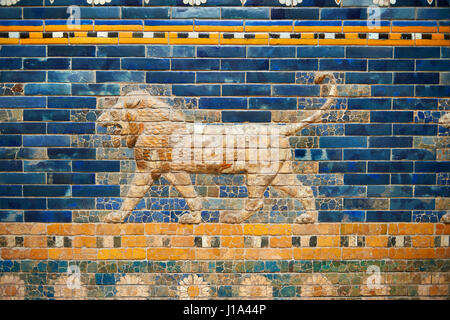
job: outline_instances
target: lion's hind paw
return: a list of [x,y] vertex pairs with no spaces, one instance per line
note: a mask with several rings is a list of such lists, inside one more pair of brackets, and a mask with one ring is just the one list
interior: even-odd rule
[[201,222],[201,217],[200,215],[184,214],[179,219],[179,223],[186,224],[197,224]]
[[221,217],[220,222],[225,223],[230,223],[232,224],[241,223],[243,219],[242,220],[242,215],[238,212],[225,212]]
[[316,218],[314,214],[308,213],[304,213],[300,215],[294,220],[294,223],[299,224],[312,224],[316,222]]
[[106,216],[104,220],[104,222],[111,223],[122,223],[123,221],[123,216],[121,212],[112,212]]

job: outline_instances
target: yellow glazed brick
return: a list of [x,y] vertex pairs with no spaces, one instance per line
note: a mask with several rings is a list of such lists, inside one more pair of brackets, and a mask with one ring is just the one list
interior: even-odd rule
[[341,33],[342,31],[342,26],[294,26],[294,32],[314,32],[333,33]]
[[54,260],[71,260],[73,257],[73,249],[69,248],[49,248],[48,251],[48,258]]
[[344,235],[350,234],[361,235],[369,235],[386,234],[387,230],[387,224],[373,223],[360,224],[358,223],[345,223],[341,225],[341,234]]
[[44,28],[42,27],[44,26],[0,26],[0,32],[42,32]]
[[96,235],[120,235],[121,233],[122,228],[121,225],[115,224],[97,224],[96,227]]
[[292,234],[297,235],[316,235],[320,234],[325,235],[338,235],[339,233],[339,228],[340,224],[335,224],[321,223],[319,224],[294,224],[292,227]]
[[31,248],[46,248],[47,246],[47,237],[45,236],[28,236],[24,237],[24,247]]
[[147,259],[150,260],[192,260],[193,258],[193,249],[189,248],[152,248],[147,250]]
[[193,247],[194,245],[194,237],[192,236],[172,236],[171,241],[171,246],[174,247]]
[[123,37],[119,37],[119,43],[122,44],[168,44],[168,39],[167,37],[163,38],[141,38]]
[[289,39],[279,38],[269,38],[269,45],[317,45],[318,43],[318,39],[301,39],[293,38]]
[[72,37],[74,38],[70,38],[70,44],[118,44],[118,38],[112,38],[92,37]]
[[27,39],[20,39],[20,44],[68,44],[69,42],[70,41],[66,38],[29,38]]
[[147,245],[147,237],[145,236],[123,236],[121,240],[121,243],[122,247],[146,247]]
[[406,235],[433,234],[434,232],[434,224],[432,223],[400,223],[396,224],[390,224],[389,227],[389,234],[394,235]]
[[413,247],[434,247],[434,236],[412,236],[411,238],[411,242]]
[[367,236],[366,235],[365,240],[366,247],[387,247],[388,243],[388,236]]
[[199,32],[242,32],[244,31],[244,27],[242,26],[213,26],[199,25],[195,25],[194,27],[194,31]]
[[384,259],[388,257],[389,253],[389,252],[387,248],[342,248],[342,259],[344,260],[363,259]]
[[82,236],[77,236],[73,238],[73,242],[72,243],[74,248],[80,248],[84,247],[89,248],[96,248],[96,237]]
[[270,240],[270,247],[273,248],[288,248],[292,247],[292,238],[290,237],[286,237],[271,237]]
[[94,28],[95,31],[143,31],[143,26],[141,25],[95,25]]
[[240,236],[222,236],[221,239],[221,245],[222,247],[237,248],[243,248],[244,246],[244,237]]
[[172,25],[174,26],[168,25],[163,25],[161,26],[144,26],[144,31],[151,31],[162,32],[173,31],[188,32],[192,32],[193,30],[193,25],[178,25],[180,26]]
[[339,247],[340,245],[340,237],[338,236],[318,236],[317,239],[317,246],[320,247]]
[[95,224],[73,224],[72,227],[72,235],[95,235]]
[[314,248],[306,247],[304,248],[293,248],[293,255],[294,259],[299,260],[341,260],[341,248]]
[[53,224],[47,226],[47,234],[50,235],[61,235],[68,236],[72,235],[72,224]]

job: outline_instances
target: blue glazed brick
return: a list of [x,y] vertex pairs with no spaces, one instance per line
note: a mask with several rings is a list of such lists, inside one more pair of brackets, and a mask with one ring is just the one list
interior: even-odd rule
[[0,8],[0,19],[21,19],[22,17],[22,8]]
[[26,58],[23,62],[23,68],[25,69],[44,70],[50,70],[69,69],[70,65],[70,60],[67,58]]
[[[23,222],[23,215],[22,211],[7,210],[3,211],[0,211],[0,222]],[[1,271],[1,266],[0,269]]]
[[167,7],[153,8],[131,7],[122,7],[122,18],[127,19],[170,19],[170,15],[169,11],[171,9]]
[[396,172],[412,172],[413,170],[413,162],[406,162],[402,161],[396,162],[390,162],[378,161],[376,162],[368,162],[368,172],[382,172],[380,173],[389,172],[389,173]]
[[245,73],[243,72],[197,72],[196,77],[196,82],[199,83],[245,83]]
[[154,72],[146,72],[146,83],[194,83],[195,81],[195,72],[166,72],[162,71],[160,72],[156,71]]
[[[216,18],[220,18],[221,10],[221,8],[217,8],[195,7],[173,7],[172,10],[172,19],[189,18],[208,18],[212,19]],[[223,11],[221,15],[224,15]]]
[[293,72],[247,72],[247,83],[295,83],[295,73]]
[[22,69],[22,59],[20,58],[0,58],[0,65],[1,65],[3,70],[11,70]]
[[84,134],[95,133],[95,124],[93,123],[61,123],[56,122],[52,123],[48,123],[47,128],[47,133],[52,134]]
[[338,8],[340,9],[332,8],[323,8],[321,11],[320,20],[366,20],[367,18],[367,12],[366,8]]
[[52,84],[48,83],[42,84],[43,83],[37,84],[31,83],[33,84],[26,84],[24,88],[24,91],[26,95],[70,95],[71,93],[71,88],[70,84]]
[[47,183],[52,184],[95,184],[95,173],[48,173],[47,176]]
[[271,90],[270,85],[223,85],[222,88],[222,95],[225,96],[265,96],[269,95],[270,97]]
[[370,197],[412,197],[413,193],[413,187],[411,186],[382,186],[377,185],[373,186],[368,186],[367,191],[367,196]]
[[70,111],[66,110],[24,110],[23,115],[23,120],[26,121],[69,121],[70,119]]
[[65,83],[80,82],[94,82],[94,79],[95,73],[91,71],[48,71],[48,81],[51,82],[61,82]]
[[23,196],[34,197],[48,197],[71,196],[70,191],[70,186],[44,186],[40,185],[36,186],[32,185],[25,185],[23,188]]
[[118,84],[78,84],[74,83],[73,85],[72,83],[72,94],[75,95],[120,95],[120,85]]
[[350,210],[359,209],[377,209],[378,202],[376,199],[366,198],[344,198],[344,209]]
[[33,172],[67,172],[71,171],[70,161],[51,161],[47,160],[43,161],[37,160],[30,160],[28,161],[24,161],[24,171]]
[[449,172],[450,170],[450,161],[422,161],[420,162],[416,162],[415,165],[415,172]]
[[96,50],[96,46],[87,46],[79,45],[75,46],[59,45],[55,46],[51,45],[49,45],[47,51],[48,49],[48,56],[51,57],[95,57]]
[[392,198],[394,199],[390,199],[390,210],[434,210],[435,208],[435,199],[423,199],[399,198]]
[[120,71],[96,71],[96,82],[104,83],[111,82],[137,82],[142,83],[144,82],[145,74],[144,72]]
[[436,175],[434,174],[391,174],[391,184],[396,184],[409,185],[413,184],[424,185],[436,184]]
[[279,71],[304,70],[318,70],[318,60],[316,59],[271,59],[270,66],[270,70]]
[[320,94],[320,87],[317,85],[274,85],[272,86],[273,90],[273,96],[295,96],[299,97],[308,96],[319,96]]
[[248,58],[294,58],[296,55],[296,51],[295,47],[289,46],[291,47],[266,47],[268,46],[261,47],[255,46],[251,46],[246,50],[248,50],[247,55]]
[[429,135],[433,136],[437,135],[437,125],[433,124],[394,124],[393,129],[394,136],[395,135],[419,135],[424,136]]
[[411,137],[369,137],[369,148],[390,148],[392,147],[397,148],[411,148],[413,143],[413,138]]
[[397,60],[394,59],[390,60],[368,60],[368,71],[414,71],[415,67],[414,62],[414,60]]
[[389,160],[390,158],[390,150],[388,149],[345,149],[344,152],[344,160]]
[[219,70],[220,65],[220,61],[217,59],[172,59],[171,65],[171,69],[174,70]]
[[406,85],[380,85],[376,86],[372,86],[372,88],[371,92],[372,96],[414,96],[414,86],[412,85],[408,86]]
[[319,70],[324,71],[322,70],[329,71],[327,70],[340,71],[366,71],[367,67],[367,60],[359,59],[321,59],[319,65]]
[[377,73],[373,72],[369,73],[362,73],[357,72],[359,73],[346,73],[345,78],[346,76],[346,83],[349,84],[391,84],[392,82],[392,74],[390,73]]
[[12,97],[0,96],[0,108],[45,108],[46,106],[46,98],[44,97],[22,97],[18,96]]
[[93,198],[76,198],[70,197],[72,198],[48,198],[48,209],[95,209],[95,199]]
[[413,211],[413,222],[428,222],[435,223],[440,221],[442,217],[442,216],[446,214],[446,211]]
[[411,222],[412,216],[412,215],[411,211],[367,211],[366,216],[366,222]]
[[[416,71],[450,71],[450,59],[446,60],[440,59],[442,60],[416,60]],[[426,75],[426,73],[419,73],[421,74]]]
[[22,186],[20,185],[3,185],[1,186],[0,187],[0,196],[2,197],[6,197],[10,196],[11,197],[18,196],[22,196]]
[[42,198],[0,198],[0,209],[46,209],[46,199]]
[[440,48],[438,47],[395,47],[394,56],[394,58],[439,58],[440,56]]
[[[295,152],[295,159],[298,160],[308,161],[329,160],[342,160],[342,150],[330,149],[296,149]],[[327,172],[329,171],[325,171],[323,172]],[[334,168],[331,169],[334,170]]]
[[22,162],[23,161],[11,160],[0,160],[0,171],[11,171],[9,172],[18,171],[23,171]]
[[88,185],[78,186],[74,185],[73,187],[72,185],[72,192],[73,196],[78,197],[120,197],[120,186],[106,185],[86,186]]
[[345,124],[345,135],[352,135],[363,136],[368,135],[366,136],[373,135],[388,135],[392,134],[392,126],[389,124]]
[[276,8],[272,8],[271,11],[271,18],[275,20],[293,19],[298,20],[318,20],[319,18],[319,9],[314,8],[300,8],[286,9],[284,8],[280,9]]
[[426,97],[449,97],[450,95],[450,86],[440,86],[436,85],[432,86],[427,86],[417,85],[416,88],[416,96],[421,97],[421,96]]
[[437,20],[441,19],[443,20],[447,20],[450,15],[450,9],[448,8],[443,9],[425,8],[418,8],[417,11],[417,19],[421,19],[425,20],[430,19]]
[[102,70],[120,70],[120,58],[72,58],[72,70],[95,70],[97,69]]
[[393,48],[391,47],[358,47],[350,46],[346,48],[346,57],[349,58],[392,58],[393,56]]
[[366,194],[366,187],[358,186],[319,186],[319,194],[324,196],[325,197],[339,197],[346,196],[350,197],[365,196]]
[[320,148],[363,148],[367,147],[367,138],[365,137],[320,137]]
[[173,85],[172,87],[172,91],[174,95],[179,96],[219,96],[220,94],[220,86],[218,85]]
[[47,151],[49,159],[95,159],[96,157],[96,149],[90,148],[48,148]]
[[34,134],[45,133],[45,124],[43,123],[0,123],[0,133],[3,134]]
[[199,101],[199,108],[202,109],[247,109],[247,98],[200,98]]
[[[57,7],[49,8],[38,7],[35,7],[31,8],[23,8],[23,18],[26,19],[66,19],[68,16],[66,10],[66,8],[55,8]],[[84,15],[83,18],[87,18]]]
[[436,155],[435,151],[424,149],[392,149],[392,160],[436,160]]
[[[81,13],[81,17],[85,19],[120,19],[120,8],[110,7],[91,7],[93,8],[85,7],[81,7],[80,9]],[[61,18],[66,19],[67,17],[67,12],[66,15]]]
[[97,52],[97,56],[100,57],[145,57],[145,46],[141,45],[123,46],[124,45],[120,46],[98,46]]
[[448,47],[441,47],[441,58],[450,58],[450,48]]
[[30,136],[24,136],[23,139],[23,145],[27,147],[44,147],[49,146],[47,147],[58,146],[70,146],[70,137],[68,136],[53,136],[49,135],[41,136],[37,135],[34,135]]
[[232,70],[230,71],[239,70],[257,70],[255,71],[269,70],[269,59],[244,59],[246,60],[238,59],[221,59],[221,70]]
[[48,97],[48,108],[77,109],[96,109],[96,97]]
[[46,180],[45,179],[45,174],[43,173],[0,173],[0,183],[7,184],[44,184]]
[[370,115],[371,122],[385,122],[389,123],[396,122],[413,122],[413,115],[414,115],[412,111],[372,111],[371,110]]
[[438,99],[427,99],[405,98],[399,98],[393,100],[393,109],[396,110],[432,110],[437,109],[438,101]]
[[256,109],[277,110],[293,110],[297,109],[297,98],[269,98],[263,97],[265,98],[249,98],[249,109]]
[[347,185],[384,185],[389,184],[389,174],[344,174],[344,184]]
[[198,47],[197,48],[197,56],[200,57],[222,57],[227,58],[238,57],[245,58],[246,56],[246,47],[240,46],[233,47],[205,46],[200,46]]
[[151,46],[147,46],[147,57],[171,57],[171,47],[169,46],[149,45]]
[[247,8],[243,7],[245,8],[222,8],[221,11],[221,18],[224,19],[270,19],[270,9],[268,8]]
[[345,210],[347,211],[319,211],[318,216],[318,221],[321,222],[364,222],[365,220],[365,211],[351,211]]
[[345,48],[340,46],[298,46],[297,49],[297,57],[310,58],[345,58]]
[[[0,72],[0,81],[3,82],[44,82],[46,78],[45,72],[43,71],[2,71],[4,72]],[[22,67],[18,67],[19,70]],[[1,65],[1,60],[0,63]]]
[[366,163],[364,162],[329,162],[323,161],[325,162],[319,162],[319,173],[344,173],[361,172],[365,172],[366,170]]
[[110,160],[112,161],[104,160],[100,160],[96,161],[72,161],[73,171],[86,172],[119,172],[120,170],[120,161],[116,161]]
[[0,49],[0,57],[45,57],[46,55],[46,48],[45,46],[25,45],[10,45],[6,46],[3,46],[1,51]]
[[72,222],[72,212],[70,211],[25,211],[24,214],[24,221],[27,222],[39,222],[58,223],[68,223]]
[[415,186],[414,191],[414,196],[417,197],[448,197],[450,194],[450,187],[448,186]]
[[172,47],[172,57],[195,57],[195,47],[193,46],[176,46]]
[[394,83],[397,84],[439,84],[439,73],[395,73],[394,76]]
[[224,123],[229,122],[270,122],[271,120],[271,112],[269,111],[222,111],[222,120]]
[[2,134],[2,136],[0,140],[0,146],[5,147],[20,146],[22,143],[22,136],[20,135],[6,135]]

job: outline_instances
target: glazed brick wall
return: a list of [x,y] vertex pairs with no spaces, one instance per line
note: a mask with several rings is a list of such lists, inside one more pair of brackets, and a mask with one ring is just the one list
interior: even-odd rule
[[[104,5],[89,5],[85,0],[23,1],[0,7],[0,299],[15,298],[186,298],[189,286],[200,286],[198,298],[434,298],[449,299],[450,277],[449,225],[440,219],[449,212],[449,128],[438,121],[450,111],[450,11],[448,0],[399,0],[387,7],[380,7],[380,30],[367,29],[372,1],[306,0],[290,8],[276,0],[212,0],[195,7],[178,0],[112,0]],[[199,196],[205,198],[200,225],[179,225],[178,218],[189,211],[186,202],[164,177],[157,181],[123,224],[105,224],[105,215],[119,209],[136,168],[132,148],[113,148],[108,134],[96,122],[102,111],[127,93],[141,88],[183,111],[189,122],[217,123],[295,123],[323,105],[329,85],[313,83],[316,72],[332,72],[337,80],[337,96],[331,110],[318,121],[289,138],[297,180],[312,189],[319,221],[302,226],[293,222],[304,209],[301,204],[269,187],[264,194],[264,208],[240,225],[221,223],[221,211],[242,209],[248,194],[244,174],[191,174],[191,179]],[[80,5],[81,27],[77,30],[67,29],[68,5]],[[81,273],[82,289],[67,289],[68,267],[77,266]],[[367,286],[369,265],[381,268],[381,287],[375,290]]]

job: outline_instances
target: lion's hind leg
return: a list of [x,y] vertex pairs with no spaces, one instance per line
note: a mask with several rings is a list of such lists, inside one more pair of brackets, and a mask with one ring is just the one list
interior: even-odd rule
[[136,206],[148,191],[154,180],[152,178],[150,173],[146,172],[140,172],[135,174],[131,185],[128,191],[127,196],[123,203],[122,203],[120,211],[116,211],[111,213],[105,218],[105,222],[120,223],[124,221],[126,217],[128,217]]
[[297,223],[314,223],[317,221],[318,215],[315,204],[315,199],[313,191],[311,187],[302,185],[298,180],[296,176],[291,170],[291,165],[288,161],[284,163],[282,168],[271,184],[274,188],[279,190],[285,193],[289,196],[300,201],[303,206],[303,208],[306,212],[297,217],[294,222]]

